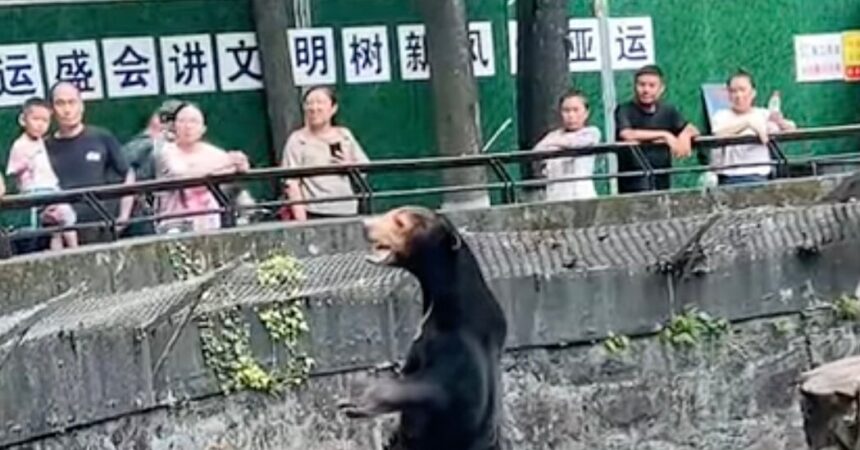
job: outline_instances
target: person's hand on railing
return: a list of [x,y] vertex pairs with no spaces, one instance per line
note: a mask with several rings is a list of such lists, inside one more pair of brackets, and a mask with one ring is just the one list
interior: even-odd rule
[[59,208],[55,205],[48,205],[43,211],[40,217],[41,221],[46,225],[53,226],[58,225],[62,223],[62,217]]
[[676,142],[676,147],[669,147],[672,153],[675,158],[689,158],[692,154],[692,147],[693,149],[692,137],[688,136],[686,137],[683,136],[675,138]]
[[669,148],[673,157],[678,158],[685,158],[690,156],[692,152],[692,142],[688,139],[681,139],[677,137],[669,132],[666,132],[664,136],[655,142],[666,144]]
[[250,168],[250,164],[247,157],[243,152],[239,151],[227,151],[227,156],[231,163],[234,167],[236,172],[247,172]]
[[[763,120],[757,117],[751,115],[749,119],[749,123],[750,127],[756,134],[759,138],[762,143],[766,145],[770,139],[768,125],[768,120]],[[778,113],[781,117],[781,113],[775,112],[777,115]]]

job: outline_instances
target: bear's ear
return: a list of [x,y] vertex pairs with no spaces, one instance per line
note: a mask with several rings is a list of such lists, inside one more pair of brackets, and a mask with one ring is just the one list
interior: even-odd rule
[[439,219],[446,234],[450,237],[451,243],[451,250],[459,250],[462,246],[462,238],[459,233],[457,229],[450,221],[446,216],[440,214]]
[[395,212],[392,217],[392,221],[396,229],[401,229],[405,228],[407,224],[406,220],[401,212]]
[[452,236],[452,244],[451,248],[454,252],[455,251],[459,250],[462,246],[462,237],[455,231],[455,232]]

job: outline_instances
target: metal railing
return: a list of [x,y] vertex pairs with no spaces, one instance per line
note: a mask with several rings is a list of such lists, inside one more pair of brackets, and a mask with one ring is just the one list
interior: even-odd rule
[[[206,186],[220,204],[217,209],[176,214],[154,214],[132,218],[130,223],[151,222],[209,214],[221,214],[234,219],[244,210],[276,208],[284,206],[352,200],[363,202],[369,212],[374,212],[374,203],[380,200],[462,192],[499,191],[503,203],[517,203],[521,190],[560,182],[616,179],[628,177],[646,177],[654,187],[655,176],[702,172],[712,170],[767,165],[767,163],[740,164],[720,167],[696,166],[655,169],[649,165],[644,151],[661,144],[618,143],[557,150],[537,150],[463,156],[384,160],[361,164],[350,164],[296,168],[263,168],[241,173],[192,178],[182,178],[145,181],[127,185],[109,185],[69,190],[41,195],[10,195],[0,199],[0,210],[34,208],[59,203],[81,203],[89,205],[99,217],[97,222],[80,223],[70,227],[52,227],[3,231],[0,239],[16,236],[42,235],[64,230],[104,227],[114,231],[118,223],[102,202],[131,195],[137,196],[201,186]],[[271,182],[322,175],[347,175],[357,190],[353,195],[302,200],[280,199],[258,202],[252,206],[238,206],[233,204],[222,188],[223,184],[236,184],[265,181]],[[609,153],[632,152],[642,167],[641,171],[596,174],[558,178],[517,180],[507,166],[527,164],[562,157],[611,154]],[[860,124],[805,129],[773,134],[768,145],[773,157],[770,163],[780,176],[789,176],[793,165],[808,165],[815,176],[822,167],[837,165],[860,165],[860,152],[816,157],[789,159],[780,146],[784,143],[860,136]],[[495,175],[496,180],[475,184],[375,191],[365,176],[387,173],[447,170],[445,169],[486,168]],[[726,137],[702,136],[693,141],[696,151],[731,145],[760,143],[755,136]],[[117,232],[112,232],[113,238],[117,239]]]

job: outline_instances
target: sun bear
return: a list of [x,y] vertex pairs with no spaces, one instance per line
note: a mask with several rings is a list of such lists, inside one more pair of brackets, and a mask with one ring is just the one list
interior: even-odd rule
[[845,203],[860,200],[860,172],[856,172],[844,179],[834,188],[822,197],[820,201],[823,203]]
[[507,325],[502,309],[485,282],[476,259],[454,226],[443,216],[423,208],[403,207],[364,222],[366,235],[372,246],[371,262],[403,268],[418,278],[423,297],[423,317],[398,377],[378,380],[367,388],[359,399],[339,404],[341,408],[350,418],[365,418],[387,413],[400,412],[400,423],[386,448],[392,450],[495,450],[501,448],[500,417],[502,394],[500,360],[507,331]]

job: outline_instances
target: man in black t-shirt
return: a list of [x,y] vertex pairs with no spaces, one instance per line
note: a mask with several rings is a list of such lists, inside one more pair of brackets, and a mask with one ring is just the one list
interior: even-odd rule
[[[618,106],[615,113],[617,131],[617,140],[628,142],[651,143],[663,143],[667,146],[652,147],[648,146],[642,149],[645,157],[653,169],[671,168],[671,157],[685,158],[690,156],[692,149],[692,139],[699,134],[695,126],[688,122],[674,106],[659,101],[665,89],[662,72],[657,66],[645,66],[635,73],[635,97],[633,101]],[[646,176],[618,177],[618,187],[619,193],[639,192],[653,190],[665,190],[670,188],[670,175],[655,175],[653,187]],[[622,150],[618,152],[619,172],[643,171],[644,168],[632,151]]]
[[[83,118],[84,106],[80,91],[72,83],[62,82],[54,86],[51,92],[52,105],[58,126],[57,132],[46,141],[47,152],[62,189],[72,189],[110,184],[123,179],[125,184],[134,183],[135,177],[120,149],[120,145],[116,138],[107,131],[94,127],[84,125]],[[116,220],[120,229],[124,228],[130,216],[134,202],[133,195],[121,199],[117,213],[116,202],[107,201],[103,203],[110,214],[116,214]],[[79,239],[82,244],[108,241],[110,238],[110,231],[102,228],[88,228],[79,230]],[[79,223],[96,222],[102,218],[94,209],[85,204],[75,204]]]

